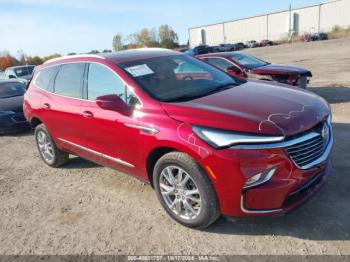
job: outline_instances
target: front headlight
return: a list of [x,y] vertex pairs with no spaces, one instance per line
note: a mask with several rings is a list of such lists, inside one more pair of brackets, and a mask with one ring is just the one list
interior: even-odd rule
[[14,112],[12,111],[0,111],[0,116],[4,116],[14,114]]
[[258,135],[229,131],[222,130],[196,126],[191,127],[196,135],[197,134],[203,141],[217,149],[222,148],[228,147],[240,144],[255,144],[272,143],[281,142],[284,138],[284,136],[278,136]]

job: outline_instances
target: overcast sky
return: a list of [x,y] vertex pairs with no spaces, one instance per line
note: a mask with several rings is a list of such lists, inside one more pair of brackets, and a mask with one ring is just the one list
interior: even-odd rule
[[276,11],[288,9],[290,2],[294,8],[321,2],[314,0],[248,0],[244,1],[222,0],[178,0],[174,1],[168,0],[37,0],[0,0],[0,51],[5,49],[15,56],[18,50],[22,50],[29,55],[45,55],[56,53],[65,54],[69,52],[87,52],[93,49],[111,49],[113,34],[120,32],[125,36],[138,31],[142,28],[155,28],[162,24],[169,24],[178,34],[180,43],[186,43],[188,39],[188,28],[199,25],[236,19]]

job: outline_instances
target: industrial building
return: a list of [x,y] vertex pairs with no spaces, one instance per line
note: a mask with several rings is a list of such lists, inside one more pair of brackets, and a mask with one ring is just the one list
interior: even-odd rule
[[287,39],[292,35],[301,35],[305,33],[329,32],[335,26],[346,27],[350,27],[350,0],[337,0],[316,5],[276,12],[253,17],[194,27],[189,29],[189,39],[190,47],[192,48],[200,44],[205,44],[213,46],[225,43],[231,43],[244,42],[252,40],[260,41],[266,39],[274,41]]

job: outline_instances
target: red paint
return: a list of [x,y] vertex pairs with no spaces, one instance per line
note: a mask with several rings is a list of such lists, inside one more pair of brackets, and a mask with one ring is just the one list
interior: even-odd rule
[[[225,52],[221,53],[213,53],[202,55],[195,56],[202,60],[206,58],[215,57],[222,58],[231,63],[235,66],[242,70],[240,72],[229,70],[224,70],[229,74],[236,77],[257,79],[266,80],[272,80],[270,79],[266,79],[266,76],[271,76],[275,81],[295,86],[299,85],[298,84],[298,79],[302,76],[312,77],[312,73],[307,69],[297,66],[291,65],[273,64],[269,64],[259,67],[251,69],[236,61],[232,59],[230,55],[233,52]],[[286,79],[285,80],[280,78],[278,78],[285,75]]]
[[[30,121],[37,119],[45,124],[59,148],[114,168],[130,173],[143,180],[148,181],[147,166],[147,159],[154,150],[163,147],[184,152],[193,157],[204,170],[209,170],[209,177],[216,191],[222,214],[232,216],[259,216],[264,214],[242,212],[240,205],[243,185],[248,178],[273,166],[278,170],[268,183],[249,190],[245,193],[245,207],[251,209],[282,209],[272,214],[284,213],[304,202],[321,186],[323,182],[318,184],[306,194],[293,201],[286,202],[288,195],[322,170],[327,177],[330,171],[329,158],[321,166],[305,171],[300,169],[290,161],[283,149],[246,150],[229,148],[217,150],[208,145],[193,133],[191,124],[228,130],[261,134],[293,136],[312,128],[330,113],[327,104],[314,94],[288,86],[282,89],[280,84],[269,84],[258,81],[251,81],[228,90],[188,102],[176,103],[161,103],[151,98],[123,71],[116,65],[122,62],[156,56],[173,54],[162,50],[158,53],[143,51],[130,54],[110,54],[106,59],[102,57],[66,58],[42,65],[36,69],[35,75],[42,69],[51,65],[72,62],[97,62],[108,67],[122,78],[142,102],[143,106],[130,115],[102,109],[95,102],[59,96],[38,88],[33,80],[25,95],[24,110],[26,118]],[[100,157],[64,142],[60,139],[68,140],[73,143],[127,162],[135,167],[129,167]],[[264,120],[277,113],[290,114],[289,119],[277,115],[274,119],[282,131]],[[160,131],[153,135],[125,124],[154,128]],[[83,112],[91,113],[86,117]],[[46,108],[47,103],[50,108]]]

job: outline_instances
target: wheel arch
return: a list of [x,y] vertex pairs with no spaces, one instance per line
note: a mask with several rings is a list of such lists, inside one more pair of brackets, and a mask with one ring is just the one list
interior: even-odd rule
[[146,162],[146,169],[148,178],[152,188],[154,187],[153,182],[153,173],[154,167],[157,161],[163,156],[168,153],[176,151],[181,151],[173,147],[169,147],[163,146],[164,147],[159,147],[155,148],[148,154]]
[[38,117],[32,117],[29,122],[31,127],[31,128],[35,129],[35,127],[43,123],[42,122]]
[[156,163],[161,157],[168,153],[176,151],[179,152],[186,154],[193,158],[199,165],[203,170],[205,170],[202,166],[201,160],[202,156],[194,151],[183,145],[168,141],[168,143],[163,143],[158,146],[159,147],[154,148],[147,154],[146,163],[146,168],[147,176],[149,180],[152,187],[154,186],[153,183],[153,170]]

